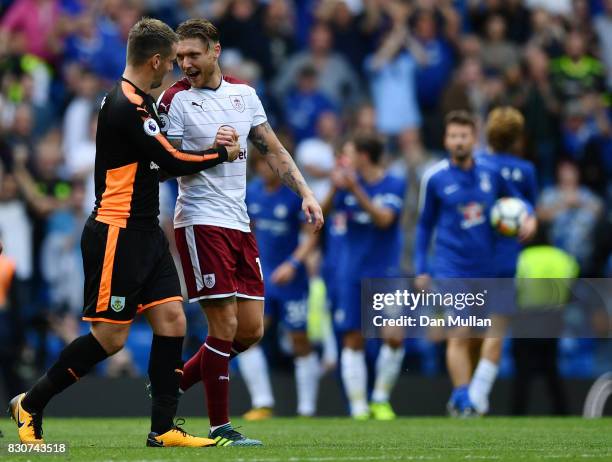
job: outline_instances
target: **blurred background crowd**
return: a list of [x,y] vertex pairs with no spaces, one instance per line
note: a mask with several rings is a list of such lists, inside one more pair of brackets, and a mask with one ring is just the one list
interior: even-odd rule
[[[541,197],[537,211],[550,243],[565,250],[579,261],[582,276],[610,277],[612,273],[612,107],[612,0],[0,0],[0,237],[6,250],[0,265],[0,360],[9,390],[32,377],[87,325],[80,325],[83,280],[79,247],[82,225],[92,208],[96,118],[102,97],[124,69],[127,32],[144,14],[161,19],[173,27],[189,17],[207,17],[221,29],[221,65],[224,73],[245,80],[258,91],[271,123],[297,161],[319,199],[326,194],[338,141],[355,133],[376,133],[385,137],[389,167],[408,180],[404,217],[406,274],[411,274],[411,249],[417,210],[419,180],[427,167],[443,156],[442,131],[444,114],[453,109],[469,109],[482,121],[493,107],[503,104],[518,107],[526,118],[525,156],[536,164]],[[565,377],[593,377],[608,366],[598,355],[597,340],[564,339],[561,344],[560,368]],[[136,322],[125,352],[113,359],[100,374],[145,374],[150,342],[147,324]],[[407,341],[407,363],[412,374],[444,374],[443,349],[426,339]],[[205,335],[204,321],[198,306],[187,306],[192,349]],[[162,185],[162,223],[170,230],[176,185]],[[512,360],[508,357],[502,363],[502,375],[512,374]],[[13,273],[9,292],[6,274]]]

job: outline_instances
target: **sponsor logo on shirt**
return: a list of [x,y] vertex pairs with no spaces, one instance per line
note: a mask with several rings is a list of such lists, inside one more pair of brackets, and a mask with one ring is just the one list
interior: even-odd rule
[[483,223],[485,219],[484,207],[480,203],[476,202],[471,202],[467,204],[459,207],[459,211],[462,216],[462,220],[460,224],[462,229],[468,229]]
[[449,195],[453,194],[455,192],[459,189],[459,186],[456,184],[452,184],[447,186],[443,189],[444,194]]

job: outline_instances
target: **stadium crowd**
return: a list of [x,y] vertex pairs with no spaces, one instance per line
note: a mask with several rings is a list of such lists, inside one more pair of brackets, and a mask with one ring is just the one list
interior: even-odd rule
[[[83,280],[80,251],[80,231],[93,206],[93,169],[97,112],[103,96],[124,69],[127,32],[142,15],[158,18],[174,27],[189,17],[208,17],[221,31],[223,73],[247,81],[259,93],[271,124],[293,154],[319,200],[327,194],[339,141],[356,134],[379,134],[385,138],[386,158],[392,170],[407,180],[402,221],[405,245],[403,270],[410,276],[420,180],[426,168],[445,155],[442,144],[444,114],[454,109],[468,109],[482,123],[491,109],[502,104],[519,108],[526,119],[525,155],[536,164],[539,190],[538,217],[549,242],[577,259],[582,277],[610,277],[612,273],[612,107],[612,0],[0,0],[0,237],[5,248],[0,260],[0,360],[10,397],[23,388],[18,381],[34,378],[64,345],[79,336]],[[568,339],[562,342],[561,370],[565,376],[591,377],[608,368],[599,340]],[[143,329],[142,338],[133,334],[126,350],[114,357],[101,373],[138,375],[146,371],[148,340]],[[431,375],[444,372],[439,346],[423,339],[406,341],[410,371]],[[161,223],[170,231],[176,184],[171,181],[162,185]],[[192,348],[200,344],[206,330],[198,305],[187,306]],[[511,373],[512,359],[506,354],[501,375]]]

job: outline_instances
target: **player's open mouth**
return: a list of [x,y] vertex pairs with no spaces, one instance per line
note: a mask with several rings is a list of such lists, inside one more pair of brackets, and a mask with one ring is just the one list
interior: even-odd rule
[[199,76],[200,72],[198,71],[187,71],[186,74],[187,78],[191,80],[195,79]]

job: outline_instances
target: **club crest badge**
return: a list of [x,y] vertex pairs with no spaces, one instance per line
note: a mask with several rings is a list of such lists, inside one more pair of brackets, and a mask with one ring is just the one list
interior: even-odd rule
[[125,307],[125,303],[126,301],[125,297],[122,297],[112,296],[110,301],[110,305],[113,310],[113,311],[118,312],[122,311]]
[[214,287],[216,281],[214,272],[211,274],[204,274],[203,276],[204,280],[204,284],[206,288],[210,289],[210,288]]
[[229,97],[233,108],[239,112],[243,112],[244,111],[246,107],[242,95],[230,95]]

